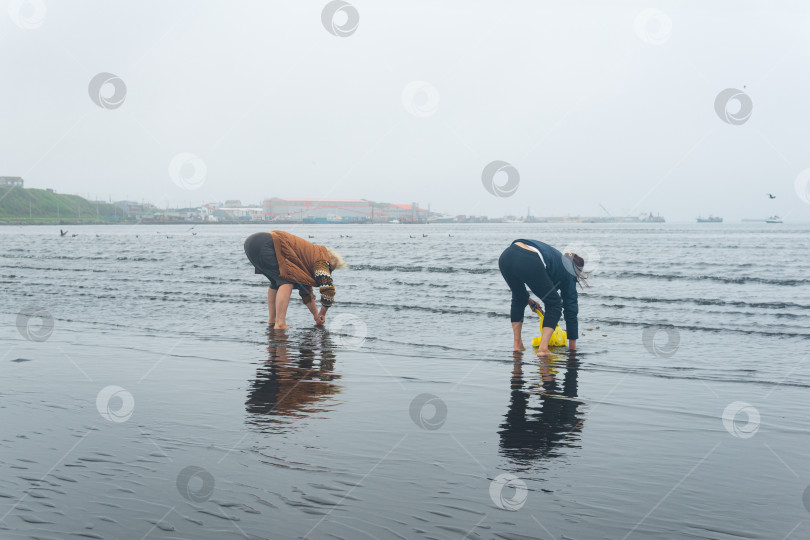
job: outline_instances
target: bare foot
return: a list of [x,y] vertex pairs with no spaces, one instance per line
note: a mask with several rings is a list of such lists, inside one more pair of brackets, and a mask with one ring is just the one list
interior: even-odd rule
[[518,342],[520,343],[515,343],[514,346],[513,351],[524,351],[526,350],[525,347],[522,342]]
[[548,350],[548,348],[542,349],[538,348],[537,352],[537,356],[549,356],[552,354],[551,351]]
[[290,329],[291,327],[283,323],[277,323],[274,325],[274,329],[278,329],[283,330]]
[[268,321],[268,326],[272,328],[273,326],[274,328],[275,322],[275,321]]

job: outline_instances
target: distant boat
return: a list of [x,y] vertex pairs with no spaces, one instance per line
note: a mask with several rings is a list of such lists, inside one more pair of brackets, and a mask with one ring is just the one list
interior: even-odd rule
[[398,219],[394,219],[388,222],[390,224],[399,224],[401,223]]
[[724,222],[722,217],[718,217],[711,215],[710,214],[708,218],[704,218],[700,216],[697,218],[697,222],[700,223],[720,223]]
[[783,223],[782,219],[778,216],[775,215],[770,217],[765,220],[766,223],[779,224]]

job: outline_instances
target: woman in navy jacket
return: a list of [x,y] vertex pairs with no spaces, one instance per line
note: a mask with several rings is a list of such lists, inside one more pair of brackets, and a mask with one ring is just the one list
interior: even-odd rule
[[561,317],[564,316],[569,342],[569,350],[575,350],[578,331],[577,313],[578,309],[576,283],[587,285],[587,273],[583,271],[584,261],[578,254],[568,252],[564,254],[558,250],[540,241],[523,239],[514,241],[499,257],[499,269],[512,292],[511,311],[510,315],[514,334],[514,351],[525,350],[521,336],[525,307],[530,304],[533,310],[539,306],[529,295],[526,289],[526,284],[543,303],[545,310],[541,342],[538,349],[538,355],[550,354],[548,348],[548,342]]

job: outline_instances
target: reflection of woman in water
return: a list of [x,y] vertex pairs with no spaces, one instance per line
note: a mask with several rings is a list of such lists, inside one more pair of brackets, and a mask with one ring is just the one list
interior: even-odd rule
[[[577,387],[577,378],[579,362],[575,356],[571,355],[566,362],[556,361],[551,357],[545,357],[540,360],[540,373],[541,385],[539,389],[540,406],[535,407],[530,404],[531,388],[527,386],[523,376],[522,363],[519,359],[515,362],[511,382],[511,397],[508,411],[499,433],[501,440],[500,444],[502,453],[514,461],[520,463],[529,464],[535,460],[560,455],[555,451],[558,446],[571,446],[581,430],[582,422],[578,414]],[[561,382],[557,380],[559,369],[565,369]]]
[[340,386],[333,383],[341,377],[334,372],[335,353],[326,333],[320,329],[312,328],[300,341],[296,341],[295,345],[287,340],[269,332],[268,358],[257,370],[255,379],[251,381],[246,402],[246,410],[249,414],[248,422],[254,424],[270,424],[284,420],[291,420],[327,410],[321,406],[332,395],[340,392]]

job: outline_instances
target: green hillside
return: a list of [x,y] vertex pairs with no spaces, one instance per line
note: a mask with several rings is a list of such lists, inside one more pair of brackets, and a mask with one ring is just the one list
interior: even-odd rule
[[27,189],[16,187],[0,187],[0,223],[57,223],[61,222],[72,223],[80,222],[85,223],[112,222],[125,220],[121,209],[111,204],[93,202],[76,195],[55,194],[41,189]]

